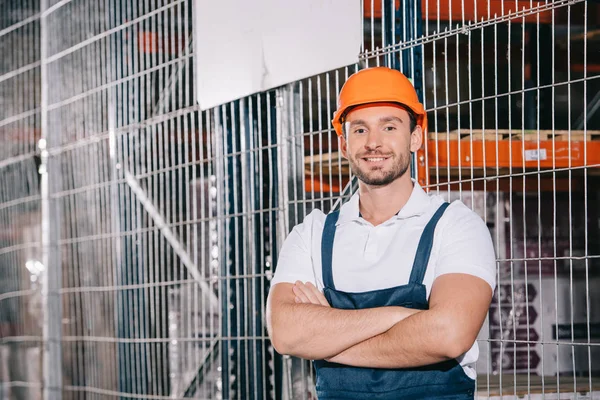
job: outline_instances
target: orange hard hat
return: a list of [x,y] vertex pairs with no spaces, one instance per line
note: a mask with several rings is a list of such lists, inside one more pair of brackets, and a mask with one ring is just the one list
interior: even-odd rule
[[359,105],[383,102],[400,104],[410,109],[416,115],[417,125],[421,126],[425,134],[427,127],[427,115],[423,106],[419,101],[417,94],[409,79],[399,71],[385,67],[374,67],[359,71],[349,77],[340,91],[337,110],[334,115],[332,122],[334,129],[339,136],[343,135],[342,127],[345,116],[350,109]]

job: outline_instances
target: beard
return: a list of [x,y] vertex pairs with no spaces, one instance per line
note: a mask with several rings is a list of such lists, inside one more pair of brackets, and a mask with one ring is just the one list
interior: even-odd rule
[[[406,173],[410,164],[410,150],[397,155],[393,154],[390,156],[392,164],[387,171],[381,167],[370,167],[367,161],[362,160],[365,157],[377,157],[383,155],[379,153],[364,153],[355,158],[355,157],[348,155],[348,159],[351,171],[356,175],[359,180],[366,184],[374,186],[384,186],[391,183]],[[363,167],[359,167],[359,162],[362,163]]]

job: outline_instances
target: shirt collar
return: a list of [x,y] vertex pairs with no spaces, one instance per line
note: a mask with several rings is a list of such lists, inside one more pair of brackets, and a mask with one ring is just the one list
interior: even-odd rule
[[[404,219],[422,215],[427,211],[430,201],[430,197],[414,179],[413,181],[414,186],[410,197],[402,209],[392,218],[399,219]],[[358,191],[350,198],[351,199],[340,207],[340,214],[336,225],[340,225],[353,221],[364,221],[359,215],[359,193]]]
[[356,221],[360,222],[362,219],[359,215],[359,194],[357,190],[352,196],[349,201],[343,204],[340,209],[340,213],[336,225],[341,225],[352,221]]

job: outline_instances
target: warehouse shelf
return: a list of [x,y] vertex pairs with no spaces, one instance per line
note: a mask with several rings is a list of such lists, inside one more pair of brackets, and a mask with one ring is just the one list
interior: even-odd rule
[[496,175],[502,170],[509,172],[521,170],[537,170],[584,167],[600,168],[600,131],[583,131],[577,130],[563,131],[509,130],[459,130],[448,133],[430,133],[424,148],[417,153],[417,166],[420,185],[426,186],[437,181],[439,176],[447,176],[449,170],[451,176],[463,175],[484,176],[483,171],[487,171],[487,176]]
[[[498,15],[504,15],[521,12],[518,21],[524,18],[526,22],[548,24],[552,23],[552,13],[546,10],[547,6],[541,1],[537,0],[532,3],[528,0],[507,1],[497,0],[463,1],[465,0],[426,0],[421,2],[421,12],[425,19],[430,20],[475,21],[479,21],[482,17],[488,19]],[[364,16],[366,20],[371,17],[380,18],[383,16],[381,1],[364,1]],[[539,12],[535,13],[527,13],[522,11],[533,7],[539,7]],[[402,5],[400,0],[395,0],[394,5],[396,10],[400,9]]]
[[[474,178],[496,176],[506,176],[521,171],[536,171],[588,167],[592,173],[600,173],[600,131],[582,131],[578,130],[562,131],[501,130],[459,130],[443,133],[431,132],[424,146],[417,154],[417,169],[420,185],[427,186],[459,177]],[[305,171],[305,192],[339,192],[349,182],[349,163],[336,151],[304,157]],[[508,186],[501,186],[499,190],[508,190]],[[530,188],[537,189],[537,184]]]

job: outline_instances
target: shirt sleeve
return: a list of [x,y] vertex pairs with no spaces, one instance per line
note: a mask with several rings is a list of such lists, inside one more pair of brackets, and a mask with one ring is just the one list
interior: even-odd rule
[[450,273],[460,273],[469,274],[481,278],[489,284],[493,291],[496,286],[496,260],[494,248],[489,229],[481,218],[474,212],[460,202],[455,202],[447,211],[449,219],[447,224],[443,228],[437,265],[436,265],[434,279],[442,275]]
[[315,219],[324,214],[320,210],[315,210],[306,217],[302,223],[294,227],[286,239],[280,251],[273,279],[271,281],[271,286],[281,283],[293,283],[297,281],[310,282],[317,286],[316,278],[312,260],[312,250],[311,246],[312,240],[312,232],[315,227]]

